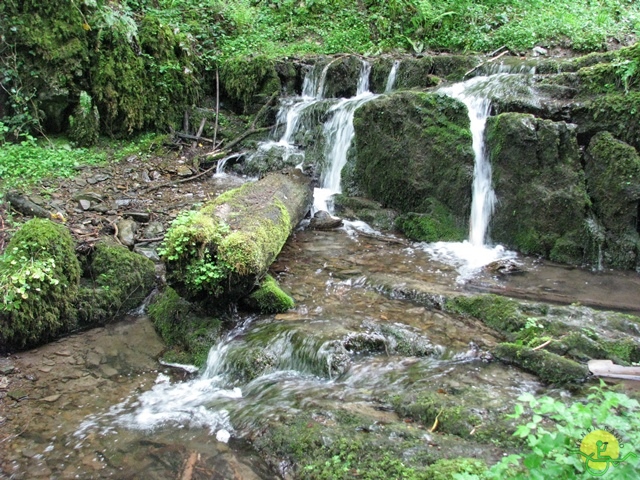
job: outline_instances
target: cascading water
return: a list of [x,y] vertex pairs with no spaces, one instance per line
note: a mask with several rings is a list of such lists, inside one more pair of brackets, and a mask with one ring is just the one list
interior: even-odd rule
[[390,93],[393,89],[395,83],[398,67],[399,69],[400,62],[399,60],[395,60],[389,73],[385,88],[384,93]]
[[469,240],[461,243],[442,242],[426,245],[425,250],[437,259],[455,266],[460,274],[457,281],[463,283],[483,266],[498,260],[513,260],[517,255],[513,252],[507,251],[500,245],[492,247],[488,244],[488,227],[496,202],[496,197],[492,185],[492,174],[491,165],[485,151],[484,133],[487,119],[491,110],[491,98],[504,95],[517,88],[520,95],[526,94],[533,95],[531,88],[524,82],[522,73],[535,73],[529,70],[515,74],[509,73],[509,67],[497,66],[495,75],[481,76],[440,89],[441,93],[459,100],[464,103],[468,110],[474,155],[474,170],[472,188],[472,201],[470,219]]
[[369,77],[371,66],[367,62],[363,61],[359,77],[356,96],[348,99],[342,99],[329,110],[334,115],[324,124],[324,132],[327,148],[324,156],[329,163],[322,176],[322,187],[314,190],[314,210],[320,210],[331,211],[328,201],[332,195],[341,193],[341,172],[347,161],[347,155],[354,135],[353,118],[356,109],[368,101],[376,97],[369,89]]

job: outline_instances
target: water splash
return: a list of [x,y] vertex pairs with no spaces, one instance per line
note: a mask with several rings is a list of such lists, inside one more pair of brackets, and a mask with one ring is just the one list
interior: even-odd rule
[[395,83],[398,68],[400,64],[400,60],[395,60],[388,76],[385,88],[384,93],[390,93],[392,90]]

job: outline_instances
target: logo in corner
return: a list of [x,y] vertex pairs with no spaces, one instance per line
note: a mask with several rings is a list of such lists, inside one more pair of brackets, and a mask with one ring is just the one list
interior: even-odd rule
[[580,445],[578,452],[582,458],[587,472],[594,476],[602,476],[608,471],[611,466],[616,466],[628,460],[628,459],[637,457],[636,452],[629,452],[620,459],[620,452],[624,445],[616,437],[612,432],[604,430],[598,429],[590,432],[584,437]]

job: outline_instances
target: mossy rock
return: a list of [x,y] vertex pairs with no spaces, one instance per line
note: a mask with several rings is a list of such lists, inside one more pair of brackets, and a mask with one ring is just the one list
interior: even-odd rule
[[276,70],[275,61],[264,55],[258,55],[247,57],[234,57],[222,62],[220,66],[220,83],[225,93],[227,98],[239,113],[255,113],[274,92],[279,92],[281,88],[280,78]]
[[590,100],[573,104],[569,108],[569,117],[571,122],[577,124],[578,141],[582,145],[588,145],[592,137],[600,132],[608,131],[616,138],[633,146],[636,150],[640,149],[640,92],[632,91],[627,94],[615,93],[597,96]]
[[291,297],[281,289],[276,280],[271,275],[267,275],[263,280],[257,289],[244,299],[244,303],[250,308],[265,314],[282,313],[294,307],[295,303]]
[[420,209],[425,198],[433,198],[450,210],[456,219],[463,223],[467,221],[470,208],[473,167],[473,156],[467,109],[461,102],[445,96],[418,92],[400,92],[390,95],[380,96],[357,109],[354,118],[355,140],[355,159],[350,158],[347,162],[355,162],[347,177],[343,176],[345,185],[352,185],[368,197],[380,202],[385,207],[397,209],[402,213],[412,212],[423,213]]
[[351,197],[343,194],[339,194],[332,197],[335,213],[340,216],[352,220],[361,220],[367,223],[374,228],[388,231],[394,229],[394,222],[397,216],[397,212],[392,209],[383,208],[379,203],[365,198],[357,197]]
[[584,233],[584,224],[589,203],[584,184],[584,176],[580,162],[580,156],[574,127],[565,123],[539,119],[527,114],[506,113],[487,119],[486,144],[493,171],[492,176],[498,204],[490,223],[490,235],[492,240],[527,254],[537,254],[549,258],[552,252],[555,258],[570,263],[582,263],[587,242]]
[[227,372],[233,380],[242,384],[246,384],[262,375],[273,368],[277,364],[277,360],[274,354],[267,349],[258,347],[250,347],[248,348],[237,348],[232,350],[226,358]]
[[511,335],[523,329],[526,324],[526,318],[521,311],[519,303],[515,300],[491,294],[465,297],[467,296],[453,297],[446,302],[446,310],[458,314],[469,315],[480,320],[488,326],[501,333],[507,335]]
[[[79,262],[75,254],[75,245],[68,231],[65,227],[46,219],[32,219],[24,224],[13,236],[0,260],[0,276],[3,294],[15,295],[16,302],[9,308],[5,297],[0,314],[0,349],[8,348],[12,349],[30,347],[46,342],[74,328],[77,320],[75,306],[81,270]],[[25,291],[21,293],[15,292],[17,287],[24,287]],[[12,276],[20,279],[18,283],[11,281]]]
[[205,315],[197,306],[180,297],[176,291],[168,287],[156,297],[148,307],[148,312],[159,335],[171,350],[165,354],[165,360],[180,363],[186,363],[201,366],[205,364],[209,350],[219,338],[221,327],[221,319]]
[[411,212],[400,216],[396,218],[395,223],[396,228],[402,232],[411,240],[428,242],[447,241],[451,241],[455,242],[464,240],[466,237],[466,232],[456,221],[455,217],[441,204],[435,200],[432,200],[427,207],[421,207],[429,211],[426,213],[415,213]]
[[635,268],[639,262],[640,244],[638,210],[640,202],[640,157],[633,147],[616,139],[610,132],[601,132],[593,137],[585,154],[585,169],[587,181],[587,189],[592,199],[594,211],[599,222],[605,229],[603,250],[605,265],[616,268]]
[[356,95],[358,83],[363,64],[360,57],[352,56],[345,56],[330,60],[326,77],[323,95],[324,98],[349,98]]
[[132,252],[125,247],[104,241],[96,245],[95,249],[88,261],[85,269],[83,285],[80,290],[77,304],[79,323],[85,326],[104,323],[118,316],[122,316],[142,303],[155,285],[155,267],[153,262],[142,255]]
[[494,356],[505,363],[515,365],[530,373],[536,375],[544,382],[556,385],[568,385],[582,383],[589,375],[589,371],[587,366],[568,359],[545,350],[534,350],[524,346],[511,343],[502,343],[495,347],[493,351]]

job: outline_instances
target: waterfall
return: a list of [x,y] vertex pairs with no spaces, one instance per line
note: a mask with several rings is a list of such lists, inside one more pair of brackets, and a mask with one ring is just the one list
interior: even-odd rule
[[442,93],[459,100],[466,105],[468,110],[474,155],[474,169],[472,189],[472,202],[470,220],[469,242],[474,246],[481,246],[485,244],[488,226],[495,203],[495,194],[492,187],[492,174],[491,165],[485,155],[484,136],[486,121],[490,113],[491,101],[485,96],[479,96],[469,93],[472,87],[486,81],[487,77],[476,77],[466,82],[458,83],[450,87],[441,90]]
[[459,100],[466,105],[469,117],[474,155],[474,170],[472,188],[472,200],[468,241],[459,243],[449,242],[438,242],[424,246],[424,250],[436,259],[455,267],[459,274],[457,281],[463,284],[482,267],[497,260],[514,260],[517,254],[506,250],[500,245],[492,247],[488,245],[488,231],[492,213],[496,204],[496,196],[492,186],[492,172],[491,165],[485,151],[484,133],[487,119],[491,108],[491,98],[498,97],[516,92],[521,97],[534,97],[534,93],[527,80],[534,71],[527,67],[517,67],[518,71],[512,73],[512,67],[500,65],[487,76],[480,76],[439,89],[441,93]]
[[396,79],[397,71],[398,68],[400,64],[400,60],[395,60],[389,73],[385,88],[384,93],[390,93],[392,90]]

